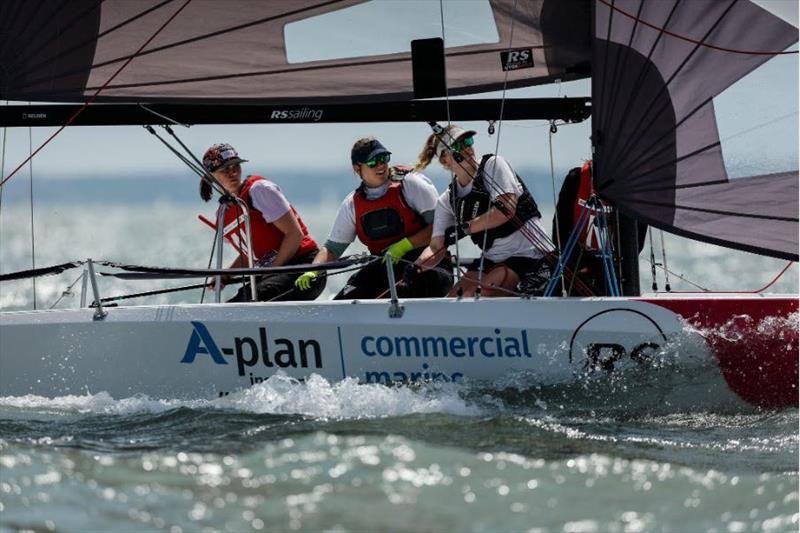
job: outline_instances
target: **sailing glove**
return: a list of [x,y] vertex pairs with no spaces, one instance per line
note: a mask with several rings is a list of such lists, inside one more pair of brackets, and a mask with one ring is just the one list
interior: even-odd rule
[[296,279],[295,284],[296,288],[302,291],[308,290],[315,281],[319,274],[319,271],[309,271],[302,274]]
[[397,264],[403,256],[414,248],[414,246],[408,238],[403,238],[403,239],[391,245],[386,249],[386,253],[388,253],[391,258],[393,264]]

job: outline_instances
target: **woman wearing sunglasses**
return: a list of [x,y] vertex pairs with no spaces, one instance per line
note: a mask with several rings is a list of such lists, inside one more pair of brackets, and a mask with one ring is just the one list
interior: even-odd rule
[[[438,193],[428,178],[422,174],[389,165],[391,153],[376,139],[370,137],[357,140],[351,151],[352,170],[361,180],[359,187],[347,196],[340,206],[327,240],[314,260],[315,264],[336,260],[357,237],[373,255],[390,256],[397,280],[429,243],[435,206]],[[386,265],[380,260],[367,265],[352,276],[334,299],[372,299],[385,296],[388,288]],[[398,294],[404,298],[444,296],[452,285],[451,277],[441,269],[429,271],[398,284]],[[311,271],[301,275],[296,284],[299,289],[306,290],[320,278],[319,272]]]
[[[302,220],[276,184],[260,176],[251,175],[243,182],[241,163],[245,162],[231,145],[223,143],[210,146],[203,158],[203,165],[227,191],[244,201],[248,208],[253,249],[254,264],[261,266],[275,266],[311,263],[318,251],[318,246],[309,234]],[[317,298],[324,288],[324,280],[308,291],[297,291],[293,285],[300,273],[280,273],[256,277],[257,298],[261,301],[310,300]],[[227,236],[231,231],[234,242],[240,242],[239,249],[247,249],[246,228],[241,207],[235,204],[229,204],[225,213],[224,224]],[[249,301],[251,295],[249,284],[244,284],[230,302]],[[201,180],[200,194],[203,201],[210,201],[213,192],[207,181]],[[228,268],[247,267],[248,262],[245,254],[240,254]],[[223,282],[231,283],[231,278],[224,275]]]
[[[549,269],[544,260],[544,254],[552,250],[551,244],[542,245],[547,235],[541,223],[541,216],[535,201],[525,185],[505,159],[498,155],[488,154],[477,160],[473,144],[475,133],[451,124],[441,135],[433,134],[427,139],[415,168],[421,170],[428,166],[435,156],[443,167],[452,173],[453,179],[448,189],[438,198],[430,246],[421,255],[418,262],[424,268],[446,254],[445,234],[454,228],[456,238],[468,237],[481,249],[483,257],[471,263],[459,286],[464,296],[473,296],[479,286],[479,272],[482,264],[481,294],[485,296],[507,296],[518,292],[533,293],[543,289],[549,277]],[[449,295],[459,294],[456,286]]]

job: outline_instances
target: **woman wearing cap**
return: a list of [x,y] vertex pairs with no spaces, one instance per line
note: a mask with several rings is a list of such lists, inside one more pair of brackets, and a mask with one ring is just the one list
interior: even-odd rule
[[[227,191],[242,200],[248,207],[255,264],[259,266],[275,266],[311,263],[318,251],[318,246],[310,236],[302,220],[276,184],[260,176],[250,175],[243,182],[241,163],[245,162],[230,144],[214,144],[207,150],[203,158],[203,165]],[[314,300],[324,290],[324,280],[307,291],[297,291],[293,285],[300,273],[282,273],[259,276],[256,281],[257,297],[261,301]],[[224,219],[224,228],[235,227],[236,240],[247,243],[242,210],[237,203],[230,203],[227,208]],[[250,301],[250,287],[246,283],[230,301]],[[203,200],[208,201],[212,196],[211,185],[205,180],[201,180],[200,193]],[[247,267],[247,257],[241,254],[231,263],[230,268]],[[230,277],[223,277],[223,282],[230,282]]]
[[[467,236],[482,250],[483,273],[481,294],[485,296],[504,296],[519,291],[530,293],[543,288],[549,276],[549,269],[544,260],[544,254],[552,250],[552,244],[541,244],[547,235],[541,223],[541,216],[535,201],[525,185],[506,160],[500,156],[489,154],[477,160],[473,146],[475,131],[468,131],[451,124],[439,135],[434,133],[427,139],[415,168],[421,170],[428,166],[434,157],[454,176],[451,185],[437,200],[431,243],[418,260],[424,268],[446,253],[445,233],[454,227],[457,239]],[[460,284],[463,296],[473,296],[479,286],[481,258],[470,265]],[[453,288],[451,295],[458,294],[458,288]]]
[[[340,257],[356,237],[375,255],[389,254],[398,279],[429,243],[435,206],[438,193],[428,178],[421,173],[409,172],[411,168],[389,167],[391,153],[376,139],[370,137],[357,140],[351,151],[352,169],[361,180],[359,187],[347,196],[340,206],[327,240],[314,260],[315,264],[331,261]],[[367,265],[351,277],[334,299],[372,299],[387,294],[388,280],[385,263],[377,261]],[[404,297],[429,297],[446,295],[452,285],[451,276],[442,269],[435,269],[404,281],[398,285],[398,293]],[[297,281],[298,288],[305,289],[320,277],[318,271],[304,273]]]

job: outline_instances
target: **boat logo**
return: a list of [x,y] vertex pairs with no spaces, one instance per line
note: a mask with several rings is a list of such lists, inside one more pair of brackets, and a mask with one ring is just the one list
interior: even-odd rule
[[278,338],[270,339],[266,327],[259,327],[257,338],[245,336],[233,337],[233,347],[220,347],[204,323],[192,321],[193,330],[191,334],[184,354],[180,363],[193,364],[199,355],[209,356],[216,365],[228,365],[226,358],[234,355],[239,376],[244,376],[246,369],[254,367],[260,362],[263,367],[272,368],[322,368],[322,356],[319,341],[312,339],[298,339],[294,341],[287,338]]
[[[601,311],[585,319],[575,330],[570,340],[569,349],[569,363],[581,365],[584,370],[601,370],[607,372],[632,364],[644,364],[662,348],[660,342],[666,344],[667,339],[662,329],[655,320],[640,311],[627,308],[615,308]],[[632,333],[623,334],[615,333],[620,323],[626,324]]]
[[534,66],[532,48],[519,48],[521,49],[508,50],[500,52],[502,70],[507,71],[516,70],[524,68],[533,68]]
[[290,110],[282,109],[284,110],[273,110],[270,115],[270,120],[301,120],[310,119],[315,122],[321,120],[324,110],[319,108],[315,109],[304,107],[303,108]]

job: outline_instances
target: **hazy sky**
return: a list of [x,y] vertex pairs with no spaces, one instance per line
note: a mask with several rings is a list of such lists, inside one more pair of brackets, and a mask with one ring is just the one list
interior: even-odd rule
[[[246,170],[271,175],[270,169],[332,169],[349,176],[349,152],[353,142],[360,137],[368,135],[379,137],[394,154],[393,160],[399,163],[412,163],[431,129],[425,124],[359,124],[204,126],[175,129],[181,137],[199,156],[213,142],[231,142],[250,162]],[[740,167],[746,163],[757,170],[785,170],[797,167],[798,56],[790,55],[775,58],[716,100],[724,152]],[[75,127],[66,129],[34,159],[34,174],[48,177],[104,174],[110,178],[142,172],[182,173],[183,165],[142,127]],[[441,35],[438,2],[414,0],[414,9],[409,9],[409,0],[403,0],[404,9],[398,11],[391,24],[371,11],[375,6],[391,6],[388,1],[358,6],[368,20],[379,19],[381,24],[367,25],[380,30],[381,52],[408,45],[408,35],[386,31],[386,27],[413,28],[413,38]],[[500,130],[499,151],[518,168],[536,167],[549,168],[547,125],[541,122],[505,122]],[[554,137],[554,158],[558,169],[570,168],[590,155],[589,126],[588,122],[561,127]],[[448,36],[448,42],[458,45],[466,42],[492,40],[492,33],[479,23],[470,29],[468,21],[479,17],[465,17],[464,13],[479,14],[483,1],[471,2],[472,11],[463,10],[464,0],[445,2],[445,20],[460,18],[459,24],[468,26],[468,31]],[[590,96],[589,80],[509,91],[507,97],[556,96]],[[29,130],[20,128],[8,131],[3,176],[25,159],[29,149]],[[339,44],[333,36],[325,50],[360,49],[363,45],[354,35],[375,43],[376,35],[349,31]],[[796,0],[758,1],[796,25],[798,7]],[[487,138],[487,122],[463,124],[479,132],[478,147],[481,152],[494,151],[497,135]],[[308,24],[287,29],[287,41],[299,43],[321,28]],[[33,128],[32,141],[34,148],[51,134],[56,128]],[[299,45],[290,49],[290,60],[314,59],[313,55]],[[333,19],[318,22],[323,27],[329,27],[337,21]],[[26,169],[12,180],[28,179]]]

